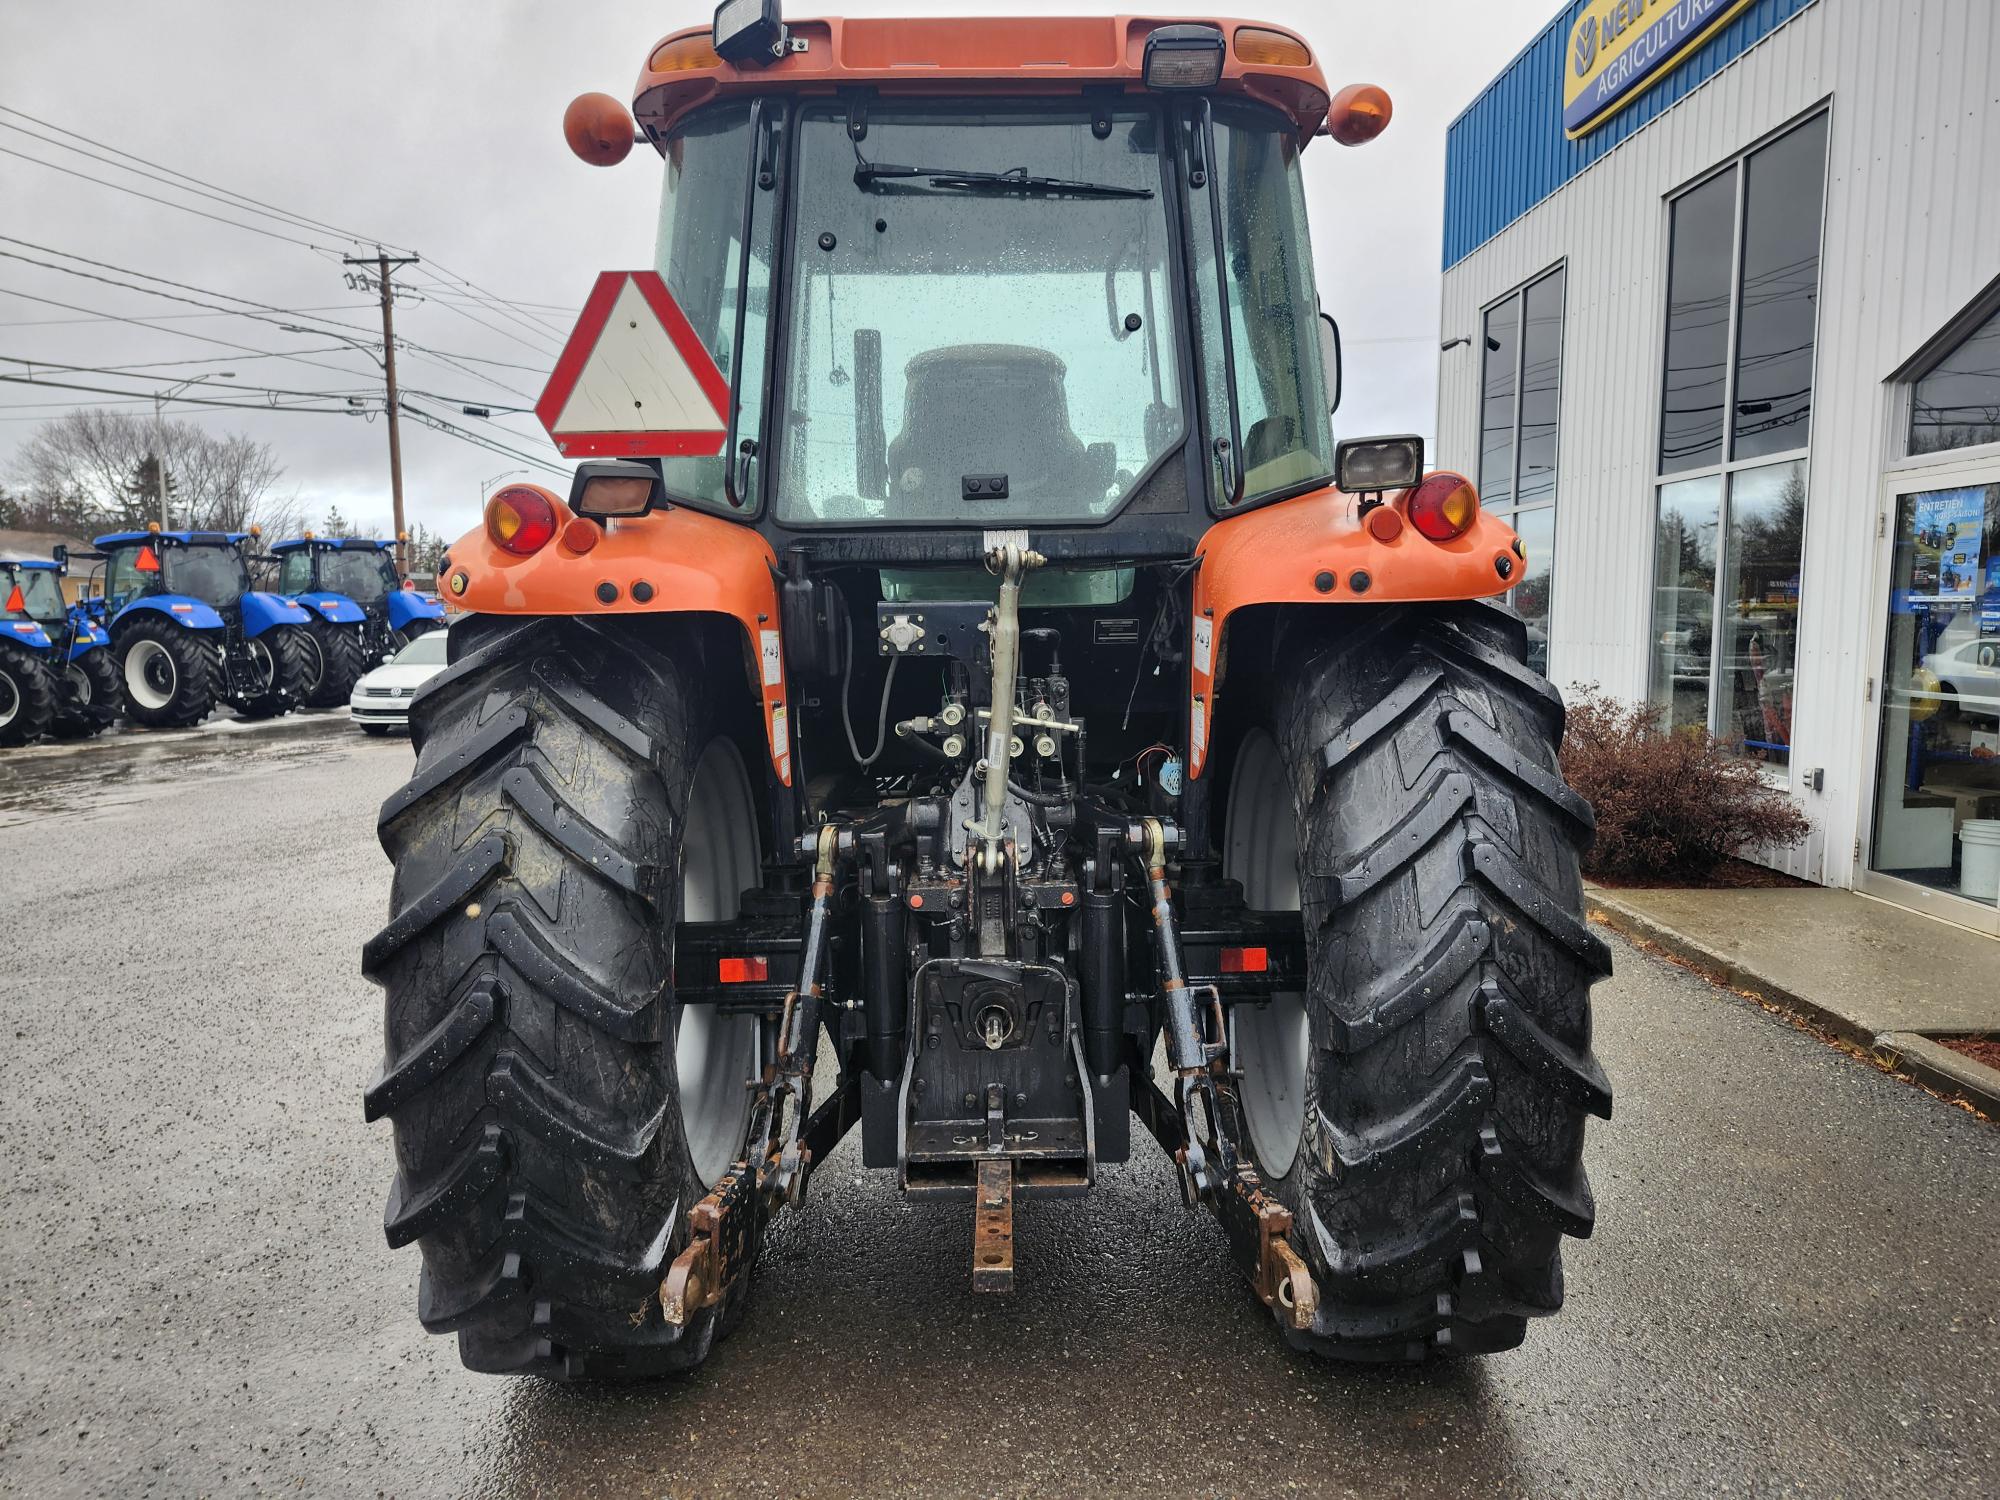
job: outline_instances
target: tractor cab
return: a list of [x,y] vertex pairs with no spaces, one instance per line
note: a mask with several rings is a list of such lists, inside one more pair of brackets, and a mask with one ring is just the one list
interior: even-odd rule
[[413,638],[444,625],[442,607],[413,590],[396,572],[393,541],[356,538],[325,538],[310,533],[275,544],[270,550],[278,562],[277,591],[303,608],[310,618],[307,702],[316,708],[344,704],[360,676],[402,649]]
[[257,532],[167,532],[153,526],[145,531],[114,533],[95,540],[105,559],[103,591],[113,652],[119,660],[128,716],[149,727],[178,727],[200,721],[220,699],[252,719],[283,713],[301,702],[304,649],[298,632],[307,622],[306,612],[282,598],[253,588],[250,568]]
[[68,614],[60,583],[60,571],[56,562],[0,559],[0,622],[4,622],[11,633],[24,636],[29,633],[21,628],[23,622],[38,626],[52,637],[63,629]]

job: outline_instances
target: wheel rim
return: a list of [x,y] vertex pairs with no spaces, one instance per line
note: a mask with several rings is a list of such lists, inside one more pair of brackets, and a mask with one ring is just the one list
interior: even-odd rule
[[151,710],[165,709],[173,700],[177,689],[178,673],[171,654],[157,641],[143,639],[136,642],[126,654],[124,666],[125,685],[128,696],[141,707]]
[[74,692],[79,707],[89,707],[93,700],[93,685],[90,674],[77,663],[71,662],[66,669],[66,674]]
[[256,691],[252,696],[261,696],[270,690],[275,680],[276,668],[268,646],[260,639],[253,639],[246,642],[245,655],[251,669],[253,685]]
[[[1310,1041],[1304,995],[1293,992],[1275,995],[1267,1005],[1239,1005],[1233,1011],[1237,1060],[1243,1072],[1240,1097],[1251,1146],[1268,1178],[1282,1178],[1290,1171],[1299,1147],[1304,1124]],[[1300,908],[1296,817],[1289,779],[1277,746],[1268,733],[1254,730],[1239,750],[1232,775],[1226,813],[1223,876],[1242,882],[1247,905],[1261,911],[1296,911]]]
[[325,659],[320,642],[311,631],[302,632],[305,647],[306,669],[305,691],[309,694],[317,692],[325,678]]
[[21,698],[18,686],[11,673],[0,669],[0,729],[10,725],[18,715],[21,705]]
[[[736,1160],[744,1145],[753,1101],[747,1085],[759,1063],[757,1017],[749,1014],[725,1016],[709,1005],[680,1008],[675,1040],[675,1062],[683,1132],[696,1175],[704,1188],[712,1187]],[[743,761],[730,740],[718,738],[709,745],[697,766],[688,799],[681,864],[681,920],[688,923],[730,920],[738,914],[741,891],[758,883],[760,864],[756,809]]]

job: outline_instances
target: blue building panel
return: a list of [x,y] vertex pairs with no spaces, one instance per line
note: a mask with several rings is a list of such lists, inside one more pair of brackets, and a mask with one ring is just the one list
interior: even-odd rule
[[1589,135],[1573,141],[1566,137],[1563,120],[1563,85],[1571,28],[1589,0],[1572,0],[1448,128],[1443,263],[1451,268],[1817,0],[1757,0],[1723,26],[1681,64]]

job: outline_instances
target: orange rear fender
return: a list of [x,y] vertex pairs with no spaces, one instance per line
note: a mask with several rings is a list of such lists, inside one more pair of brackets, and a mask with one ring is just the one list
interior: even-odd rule
[[[1196,551],[1201,561],[1194,588],[1191,652],[1192,678],[1189,729],[1189,775],[1198,777],[1204,768],[1222,675],[1225,635],[1230,615],[1247,605],[1332,605],[1473,599],[1503,594],[1520,580],[1525,556],[1514,529],[1481,511],[1468,531],[1454,540],[1438,544],[1404,523],[1385,541],[1362,521],[1358,497],[1330,488],[1222,520],[1209,530]],[[1385,502],[1402,520],[1406,495],[1396,493]]]
[[[743,630],[762,708],[771,763],[781,782],[791,785],[787,694],[774,554],[765,540],[749,528],[691,510],[672,508],[599,526],[588,519],[578,520],[552,493],[542,490],[558,512],[557,538],[530,556],[517,557],[500,548],[481,525],[452,545],[440,588],[453,608],[491,615],[605,615],[710,614],[734,619]],[[594,545],[583,551],[573,544],[595,533]]]

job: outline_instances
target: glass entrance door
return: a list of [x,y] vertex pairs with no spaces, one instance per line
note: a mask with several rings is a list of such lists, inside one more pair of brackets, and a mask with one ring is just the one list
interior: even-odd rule
[[1871,870],[1968,903],[1959,909],[1965,924],[2000,931],[2000,473],[1953,486],[1897,493],[1890,512],[1894,548],[1889,571],[1876,794],[1870,856]]

